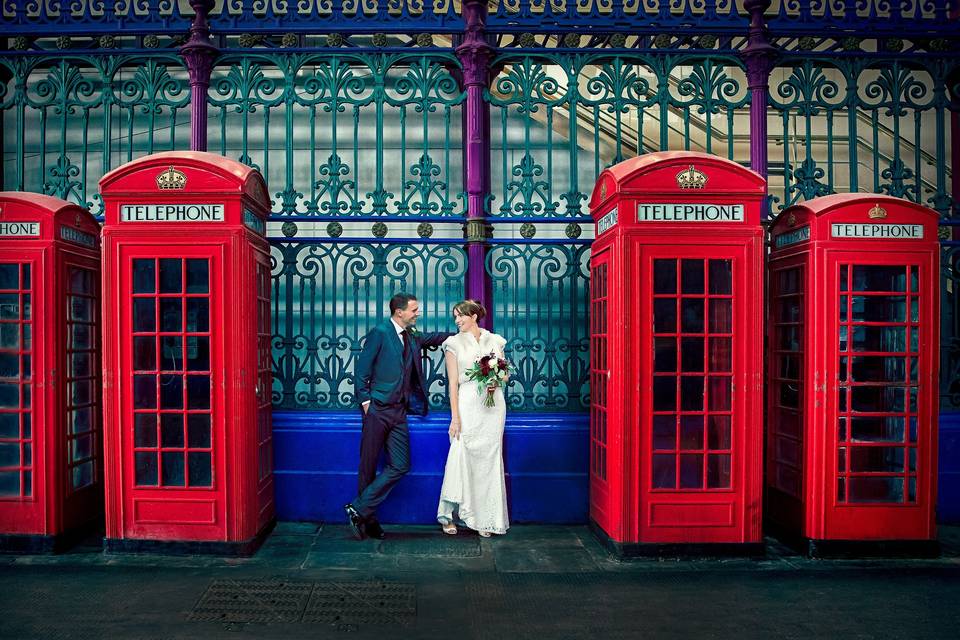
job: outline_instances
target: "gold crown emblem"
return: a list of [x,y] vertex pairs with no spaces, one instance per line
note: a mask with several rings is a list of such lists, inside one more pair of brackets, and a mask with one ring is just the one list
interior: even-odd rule
[[794,213],[790,213],[787,219],[787,224],[791,226],[795,224],[796,222],[796,217]]
[[875,204],[868,212],[868,217],[871,219],[881,219],[887,217],[887,211],[878,204]]
[[600,198],[601,200],[606,198],[607,192],[607,186],[606,182],[601,183],[600,194]]
[[156,178],[157,187],[161,190],[180,190],[184,189],[187,181],[187,176],[183,173],[170,166],[167,170],[159,174]]
[[703,189],[708,179],[706,175],[698,170],[691,164],[689,168],[677,174],[676,179],[678,185],[680,189]]

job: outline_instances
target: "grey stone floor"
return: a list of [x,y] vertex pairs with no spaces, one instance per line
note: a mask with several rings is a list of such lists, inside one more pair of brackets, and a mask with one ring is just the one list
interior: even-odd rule
[[386,541],[352,541],[345,526],[281,522],[259,552],[249,559],[102,553],[93,540],[59,556],[0,555],[0,638],[475,638],[479,639],[550,638],[960,638],[960,527],[941,528],[942,557],[935,559],[809,560],[770,539],[763,559],[643,559],[623,562],[611,557],[584,526],[515,526],[507,536],[483,540],[475,535],[443,536],[436,527],[389,527]]

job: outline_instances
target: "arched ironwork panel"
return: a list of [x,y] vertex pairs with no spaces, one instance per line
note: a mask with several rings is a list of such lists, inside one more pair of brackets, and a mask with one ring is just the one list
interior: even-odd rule
[[493,212],[496,216],[530,218],[574,217],[587,215],[586,200],[598,174],[608,166],[646,152],[673,149],[701,150],[745,162],[749,157],[749,122],[743,109],[750,99],[742,63],[735,55],[674,52],[659,54],[632,54],[508,53],[493,63],[503,70],[494,79],[486,97],[491,103]]
[[[779,210],[796,202],[829,193],[867,191],[903,197],[934,208],[944,216],[950,215],[951,201],[947,174],[948,150],[952,142],[946,86],[947,69],[944,61],[920,57],[883,59],[847,57],[809,57],[784,59],[772,74],[769,101],[777,122],[771,126],[771,190]],[[772,149],[780,147],[780,158]]]
[[[450,244],[428,244],[364,242],[304,242],[292,240],[272,242],[273,404],[278,409],[350,409],[356,407],[353,391],[353,369],[365,335],[374,326],[388,317],[388,301],[399,290],[418,295],[423,315],[418,327],[423,331],[455,331],[451,316],[452,306],[463,298],[463,280],[466,270],[466,253],[461,247]],[[425,359],[425,372],[431,406],[438,407],[446,403],[445,376],[442,357]]]
[[588,324],[589,244],[533,243],[524,244],[495,244],[487,256],[486,268],[492,282],[495,330],[507,339],[505,353],[518,368],[508,385],[507,404],[513,410],[587,411],[589,407],[589,328]]
[[5,132],[17,132],[16,136],[4,136],[4,187],[10,189],[44,193],[82,204],[98,216],[102,211],[96,184],[102,175],[120,164],[149,153],[187,147],[189,138],[189,88],[186,71],[180,58],[174,55],[140,56],[64,56],[0,57],[0,78],[9,78],[0,87],[0,111]]
[[464,96],[453,75],[459,64],[454,55],[438,53],[427,55],[397,54],[294,54],[230,55],[222,57],[213,71],[208,101],[212,111],[208,129],[209,149],[258,168],[274,190],[274,214],[308,216],[462,216],[461,106]]

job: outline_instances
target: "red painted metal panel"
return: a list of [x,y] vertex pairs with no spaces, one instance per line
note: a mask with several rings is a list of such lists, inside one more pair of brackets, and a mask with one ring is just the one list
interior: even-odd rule
[[0,192],[0,533],[55,537],[83,527],[102,516],[99,344],[95,330],[99,300],[99,226],[85,208],[41,194]]
[[[796,426],[783,408],[774,381],[769,396],[768,504],[772,524],[791,535],[815,541],[903,541],[936,539],[935,523],[939,345],[939,249],[936,212],[905,200],[877,194],[846,194],[815,199],[783,211],[770,229],[774,247],[770,257],[772,309],[771,371],[784,359],[777,345],[788,332],[802,365],[795,378],[802,397]],[[786,280],[777,276],[795,270],[805,273],[802,289],[804,322],[794,330],[778,332],[778,302],[791,297],[782,293]],[[795,459],[803,483],[791,490],[781,484],[778,472],[786,466],[775,450],[777,440],[796,428],[801,454]]]
[[264,336],[269,347],[269,288],[268,249],[263,232],[270,201],[259,173],[239,163],[206,152],[154,154],[120,167],[101,179],[106,221],[104,228],[104,309],[107,476],[107,538],[112,539],[179,541],[244,542],[255,538],[273,518],[272,465],[269,432],[270,370],[264,367]]
[[[594,350],[599,340],[606,340],[608,383],[605,390],[592,383],[593,406],[606,406],[606,479],[591,472],[591,518],[611,539],[620,544],[707,543],[757,543],[761,540],[762,438],[762,374],[763,232],[759,222],[766,184],[760,176],[728,160],[700,153],[672,152],[643,155],[602,172],[590,203],[598,228],[591,261],[595,301],[598,271],[605,268],[609,305],[592,307],[592,312],[604,315],[591,321]],[[601,412],[592,411],[592,433],[596,433]],[[594,374],[598,373],[598,354],[594,352]],[[599,447],[592,448],[594,464]]]

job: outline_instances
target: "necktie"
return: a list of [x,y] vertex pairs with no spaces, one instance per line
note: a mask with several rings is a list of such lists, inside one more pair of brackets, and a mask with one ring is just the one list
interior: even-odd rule
[[403,345],[403,356],[405,360],[408,354],[409,344],[408,333],[405,328],[401,333],[401,337]]

